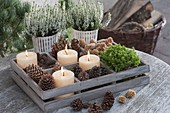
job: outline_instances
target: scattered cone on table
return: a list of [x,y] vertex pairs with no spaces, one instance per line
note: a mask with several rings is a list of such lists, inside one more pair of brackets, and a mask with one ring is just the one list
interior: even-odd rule
[[83,106],[83,103],[81,99],[79,98],[74,100],[73,100],[71,104],[71,106],[74,111],[78,111],[82,110]]
[[103,101],[101,105],[103,110],[111,110],[109,109],[113,106],[115,98],[114,97],[112,93],[113,92],[106,92],[105,96],[104,97]]
[[128,98],[134,98],[132,97],[136,96],[136,91],[135,91],[131,89],[130,89],[126,92],[125,97]]

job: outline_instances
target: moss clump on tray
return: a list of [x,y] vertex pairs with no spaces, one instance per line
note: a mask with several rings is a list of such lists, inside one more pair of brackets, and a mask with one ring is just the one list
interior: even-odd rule
[[139,57],[134,50],[134,49],[131,50],[126,48],[125,46],[121,46],[120,44],[116,45],[113,45],[108,48],[104,51],[102,52],[100,56],[103,63],[110,67],[112,69],[116,71],[117,72],[128,69],[129,68],[133,67],[137,67],[140,63],[140,59]]

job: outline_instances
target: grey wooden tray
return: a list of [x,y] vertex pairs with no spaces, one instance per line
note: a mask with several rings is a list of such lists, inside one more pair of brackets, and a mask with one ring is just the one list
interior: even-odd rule
[[87,80],[86,81],[78,82],[75,83],[71,85],[59,88],[52,89],[47,91],[43,91],[38,85],[38,84],[33,81],[25,72],[25,71],[18,66],[15,61],[15,59],[14,58],[11,62],[11,68],[27,83],[37,94],[42,100],[50,99],[50,98],[73,92],[79,91],[85,89],[86,89],[97,86],[102,85],[113,82],[128,78],[137,76],[138,75],[148,72],[150,70],[148,65],[139,66],[139,67],[124,71],[117,73],[113,72],[110,74],[96,78]]
[[[85,81],[81,81],[81,82],[76,79],[76,83],[75,83],[71,85],[59,88],[52,89],[50,90],[44,91],[39,87],[37,83],[36,83],[27,75],[25,71],[18,66],[15,61],[17,59],[13,59],[12,61],[11,59],[11,67],[15,73],[11,74],[11,75],[14,80],[27,94],[44,112],[51,111],[58,109],[62,107],[68,106],[71,102],[72,101],[77,98],[81,98],[83,100],[88,101],[96,98],[101,97],[108,91],[112,91],[114,93],[128,89],[149,84],[150,79],[148,75],[147,75],[137,76],[150,71],[149,65],[144,65],[117,73],[112,70],[109,70],[110,74],[96,78],[87,80]],[[75,95],[66,98],[55,100],[52,98],[58,96],[65,94],[71,93],[76,91]],[[69,69],[75,65],[77,64],[71,64],[73,65],[65,66],[65,68]],[[92,90],[87,90],[87,89],[91,89]]]

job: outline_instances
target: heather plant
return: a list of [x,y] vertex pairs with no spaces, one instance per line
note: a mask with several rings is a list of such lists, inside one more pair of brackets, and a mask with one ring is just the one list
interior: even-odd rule
[[67,12],[67,22],[71,25],[73,29],[81,31],[89,31],[98,29],[98,28],[103,26],[107,26],[108,25],[105,25],[109,23],[111,19],[111,15],[109,15],[108,22],[105,22],[105,24],[102,24],[103,15],[103,11],[104,9],[103,4],[99,2],[95,3],[93,2],[95,1],[88,1],[82,2],[81,0],[76,4],[72,4],[72,7]]
[[38,5],[34,2],[31,8],[31,10],[30,12],[26,14],[25,23],[25,29],[26,33],[32,36],[38,37],[42,37],[49,36],[53,35],[65,29],[66,24],[65,13],[66,15],[65,10],[64,8],[59,5],[61,4],[56,4],[53,6],[52,6],[48,4],[42,5]]

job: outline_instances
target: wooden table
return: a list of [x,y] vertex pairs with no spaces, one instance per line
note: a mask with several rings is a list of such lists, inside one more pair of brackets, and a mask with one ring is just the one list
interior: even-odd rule
[[[145,87],[134,88],[138,92],[137,95],[132,99],[128,99],[126,104],[121,105],[116,101],[110,111],[107,111],[107,113],[160,113],[170,113],[170,82],[170,66],[156,57],[146,54],[147,53],[138,52],[138,53],[141,58],[145,63],[150,65],[151,71],[149,74],[151,78],[150,84]],[[11,72],[11,70],[9,66],[9,63],[10,59],[14,57],[16,55],[13,55],[7,58],[1,59],[0,60],[0,113],[12,112],[15,113],[42,113],[42,112],[38,107],[16,84],[12,79],[10,76]],[[66,107],[57,111],[54,111],[54,113],[73,113],[73,112],[70,107]],[[114,95],[121,95],[125,94],[125,92],[123,92]],[[85,113],[88,111],[86,110],[82,110],[81,113]],[[95,101],[99,102],[102,100],[100,99],[96,100]]]

